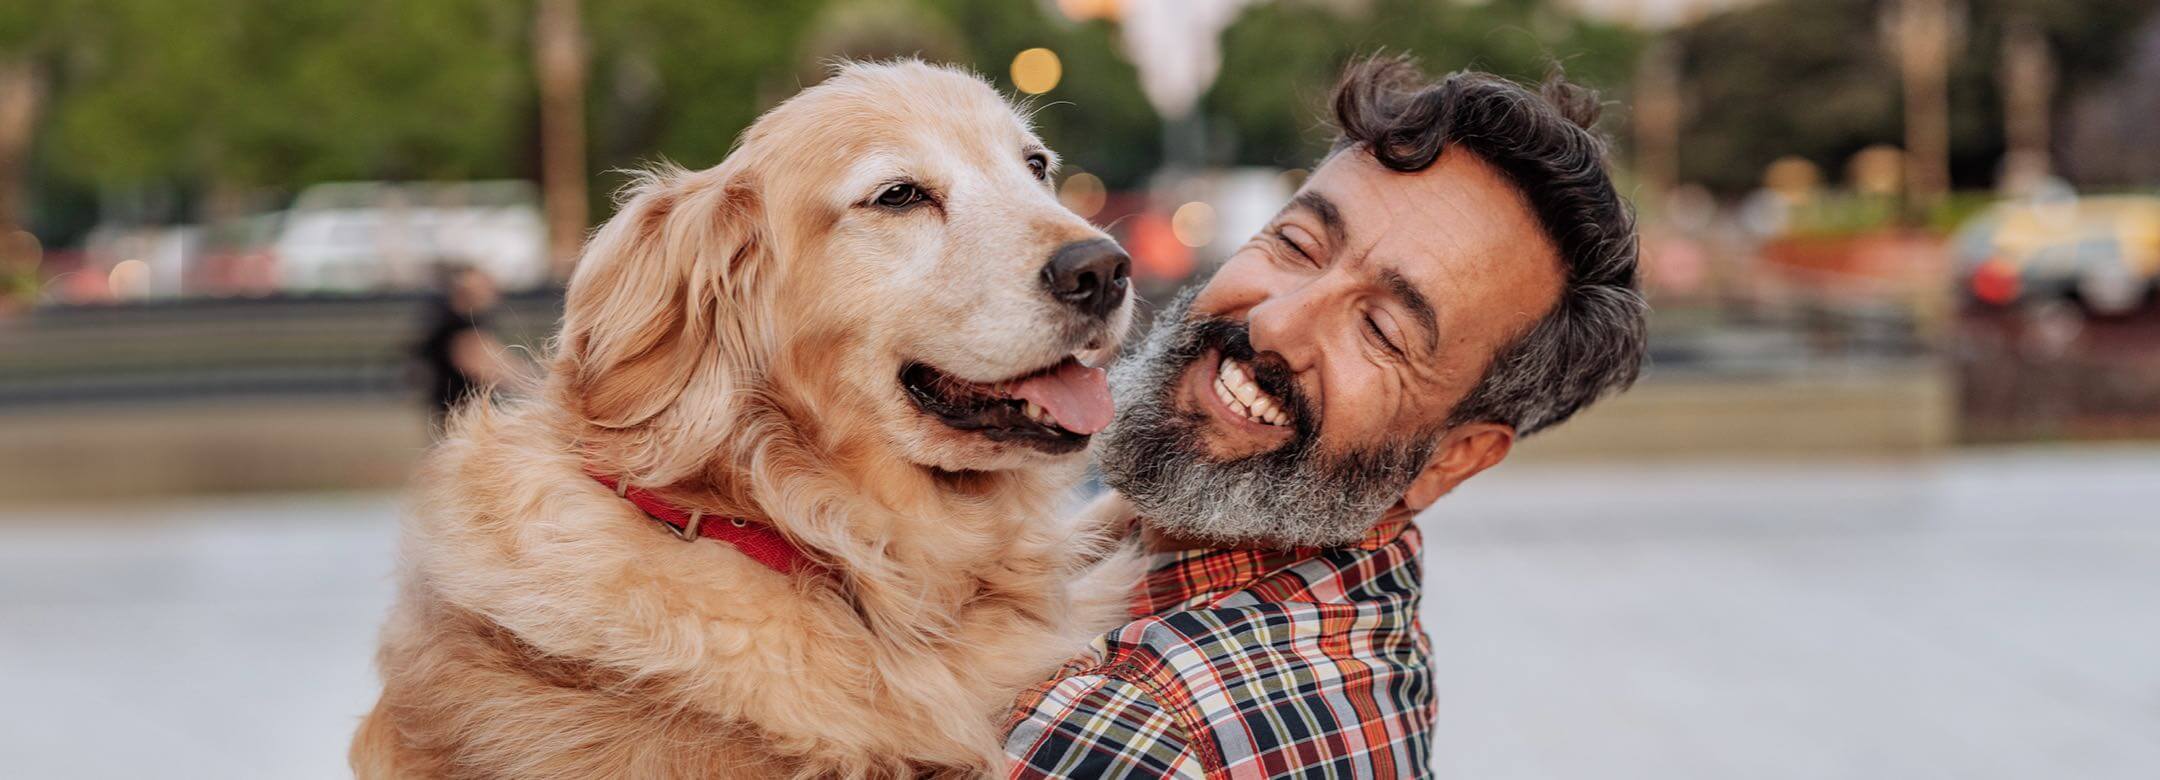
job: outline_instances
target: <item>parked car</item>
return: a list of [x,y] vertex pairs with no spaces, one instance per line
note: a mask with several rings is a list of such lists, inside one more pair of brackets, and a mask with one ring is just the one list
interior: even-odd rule
[[1954,269],[1968,299],[1989,306],[2012,306],[2034,301],[2069,299],[2096,314],[2121,314],[2137,309],[2151,299],[2160,273],[2160,196],[2121,195],[2084,197],[2068,196],[1996,203],[1965,223],[1953,237]]
[[428,287],[439,264],[457,263],[481,268],[506,290],[528,289],[544,283],[547,272],[545,229],[534,186],[521,180],[474,182],[416,183],[359,182],[316,185],[303,191],[286,214],[274,246],[280,287],[292,291],[350,291]]

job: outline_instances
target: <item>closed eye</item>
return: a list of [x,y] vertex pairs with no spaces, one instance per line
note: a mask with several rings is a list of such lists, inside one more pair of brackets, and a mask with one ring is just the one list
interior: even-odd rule
[[1404,353],[1388,336],[1385,331],[1371,315],[1367,315],[1364,320],[1367,328],[1385,349],[1398,357],[1403,357]]
[[1317,262],[1308,251],[1289,236],[1282,227],[1278,226],[1270,229],[1270,235],[1278,242],[1308,263],[1316,264]]

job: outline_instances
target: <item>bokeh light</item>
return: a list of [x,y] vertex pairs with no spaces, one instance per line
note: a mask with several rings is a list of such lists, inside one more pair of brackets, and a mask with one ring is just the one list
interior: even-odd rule
[[1041,94],[1049,92],[1058,85],[1062,77],[1062,64],[1057,54],[1046,48],[1037,47],[1025,50],[1016,55],[1011,66],[1011,77],[1016,88],[1027,94]]
[[1068,18],[1077,21],[1085,21],[1094,19],[1117,18],[1121,10],[1121,0],[1057,0],[1058,9]]
[[126,259],[114,265],[108,275],[108,285],[111,295],[116,299],[137,299],[147,297],[149,292],[150,270],[148,264],[139,259]]
[[1173,214],[1171,224],[1174,234],[1179,242],[1188,247],[1196,248],[1205,246],[1211,242],[1216,231],[1216,213],[1212,206],[1204,202],[1194,201],[1180,206]]
[[1059,190],[1059,200],[1067,208],[1083,218],[1092,218],[1101,211],[1107,200],[1107,191],[1104,182],[1097,176],[1084,172],[1076,172],[1066,177]]
[[0,272],[12,268],[25,268],[34,269],[42,262],[43,248],[38,238],[28,231],[17,229],[0,238]]

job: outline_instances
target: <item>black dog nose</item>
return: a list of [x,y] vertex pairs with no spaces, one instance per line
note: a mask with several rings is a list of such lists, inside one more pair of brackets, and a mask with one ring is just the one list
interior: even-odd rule
[[1094,239],[1068,244],[1058,249],[1042,269],[1044,284],[1053,297],[1091,316],[1102,317],[1123,303],[1129,286],[1130,259],[1118,244],[1106,239]]

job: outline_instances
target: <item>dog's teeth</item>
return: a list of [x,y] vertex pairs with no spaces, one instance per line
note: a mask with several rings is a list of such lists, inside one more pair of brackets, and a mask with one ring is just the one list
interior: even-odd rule
[[1023,410],[1024,414],[1030,419],[1039,423],[1045,421],[1045,412],[1039,405],[1032,401],[1024,401]]

